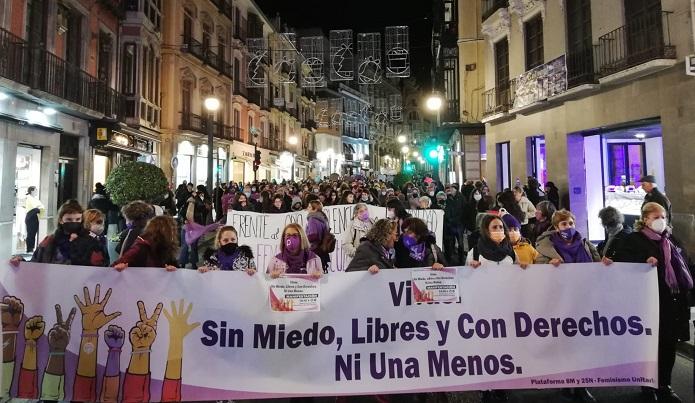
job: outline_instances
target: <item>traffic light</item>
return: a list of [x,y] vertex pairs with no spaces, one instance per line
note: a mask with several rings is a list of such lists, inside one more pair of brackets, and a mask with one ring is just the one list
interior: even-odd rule
[[261,164],[261,152],[258,150],[257,149],[254,153],[254,157],[253,168],[254,171],[257,171]]
[[423,152],[425,159],[431,164],[436,166],[439,162],[439,153],[438,146],[437,142],[435,138],[429,138],[426,143]]

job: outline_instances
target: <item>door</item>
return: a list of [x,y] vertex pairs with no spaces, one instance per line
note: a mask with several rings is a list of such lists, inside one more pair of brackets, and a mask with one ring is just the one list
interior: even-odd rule
[[65,201],[77,198],[77,183],[76,179],[77,175],[77,164],[76,160],[60,158],[59,161],[58,194],[58,198],[57,202],[58,206],[62,205]]
[[661,0],[624,0],[625,19],[626,23],[625,27],[627,60],[628,66],[639,64],[662,55],[664,46],[663,37],[663,30]]

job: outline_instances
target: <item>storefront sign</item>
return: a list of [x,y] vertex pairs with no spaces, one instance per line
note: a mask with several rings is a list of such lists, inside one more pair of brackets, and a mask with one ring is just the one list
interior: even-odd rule
[[99,141],[108,141],[108,128],[97,128],[96,131],[96,140]]
[[123,272],[102,268],[23,263],[20,269],[7,266],[0,272],[4,347],[4,398],[80,401],[187,401],[407,393],[466,390],[657,386],[658,318],[658,289],[656,269],[644,264],[616,264],[608,269],[600,263],[566,264],[561,269],[537,264],[522,271],[518,266],[462,267],[454,269],[462,300],[453,302],[416,304],[411,297],[411,270],[384,270],[375,275],[365,272],[328,274],[320,280],[320,312],[272,311],[269,295],[270,280],[262,273],[177,271],[169,274],[162,268],[128,268]]

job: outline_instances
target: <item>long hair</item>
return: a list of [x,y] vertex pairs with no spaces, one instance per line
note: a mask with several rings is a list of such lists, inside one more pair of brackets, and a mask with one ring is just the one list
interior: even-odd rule
[[536,207],[537,210],[541,212],[542,216],[547,220],[550,220],[555,212],[556,212],[556,208],[552,202],[545,200],[546,201],[541,201]]
[[149,220],[143,231],[141,237],[149,242],[151,246],[152,252],[164,261],[169,260],[175,261],[177,257],[178,247],[178,233],[176,223],[172,217],[165,215],[157,216]]
[[393,230],[396,228],[396,223],[390,220],[386,219],[379,219],[373,226],[365,236],[368,240],[376,244],[383,246]]
[[526,215],[521,209],[518,203],[512,190],[504,190],[499,196],[499,201],[502,206],[511,214],[521,222],[525,221]]
[[361,202],[354,205],[353,211],[352,218],[355,219],[360,209],[365,208],[367,208],[367,204]]
[[307,237],[303,227],[296,223],[290,223],[285,226],[282,233],[280,247],[281,253],[284,254],[285,252],[285,237],[287,230],[291,228],[295,229],[298,233],[300,237],[301,241],[301,252],[309,249],[310,245]]
[[236,229],[232,226],[221,226],[217,231],[215,238],[215,249],[219,249],[220,247],[220,240],[224,232],[230,231],[237,235],[237,241],[238,239],[238,233]]
[[418,241],[423,241],[429,234],[429,230],[425,222],[419,218],[415,217],[409,217],[404,220],[402,224],[402,228],[403,232],[409,231],[414,233]]
[[665,213],[667,211],[660,204],[653,202],[648,202],[642,207],[641,211],[641,215],[640,219],[635,222],[634,227],[636,231],[640,231],[647,227],[645,221],[646,217],[655,212],[661,213]]
[[386,203],[386,207],[395,209],[395,217],[401,219],[405,219],[411,216],[406,210],[403,204],[400,200],[396,198],[391,198]]

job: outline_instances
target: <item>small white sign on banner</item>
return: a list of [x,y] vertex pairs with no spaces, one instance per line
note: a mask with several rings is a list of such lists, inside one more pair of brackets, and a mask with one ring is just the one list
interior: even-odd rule
[[276,279],[271,282],[269,292],[270,306],[272,311],[283,312],[320,312],[320,280],[308,275],[285,275]]
[[426,268],[422,269],[412,269],[412,297],[414,302],[418,303],[441,302],[455,302],[459,301],[459,288],[456,276],[456,270],[451,268],[436,270]]

